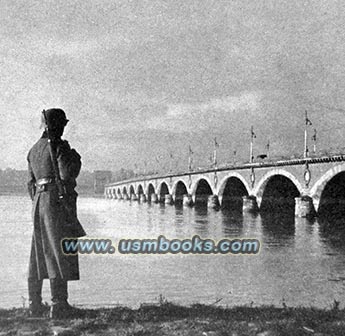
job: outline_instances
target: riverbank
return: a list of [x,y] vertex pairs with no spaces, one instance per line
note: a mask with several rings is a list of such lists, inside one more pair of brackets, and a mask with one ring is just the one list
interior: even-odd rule
[[165,302],[157,305],[143,305],[137,310],[124,307],[89,309],[82,309],[83,317],[78,319],[58,320],[50,320],[46,318],[29,318],[27,309],[0,310],[0,336],[24,335],[29,336],[44,336],[49,335],[70,336],[123,335],[130,336],[181,335],[222,336],[229,335],[233,336],[248,335],[266,336],[285,335],[314,335],[320,336],[325,335],[340,336],[345,334],[345,310],[338,309],[338,303],[334,303],[333,309],[325,310],[313,308],[265,307],[245,307],[223,308],[211,306],[206,306],[197,304],[190,307],[184,307]]

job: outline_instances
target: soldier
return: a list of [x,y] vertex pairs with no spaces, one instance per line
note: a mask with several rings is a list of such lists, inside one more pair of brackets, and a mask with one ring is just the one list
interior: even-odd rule
[[[33,220],[34,226],[29,266],[28,287],[31,316],[41,316],[45,313],[41,295],[43,279],[49,279],[50,283],[52,304],[50,310],[50,318],[63,318],[71,316],[77,311],[68,304],[68,297],[67,280],[79,280],[78,255],[67,255],[63,253],[61,241],[64,238],[78,237],[86,235],[76,216],[76,204],[77,194],[75,190],[77,177],[80,171],[81,165],[80,155],[70,147],[67,141],[61,139],[67,122],[65,112],[61,109],[54,108],[42,112],[42,125],[45,129],[41,137],[31,149],[27,157],[29,173],[28,191],[33,202]],[[60,192],[63,187],[63,196]]]

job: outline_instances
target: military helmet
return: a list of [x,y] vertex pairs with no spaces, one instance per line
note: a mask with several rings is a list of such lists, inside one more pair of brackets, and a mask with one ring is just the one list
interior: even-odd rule
[[42,111],[41,122],[41,127],[45,127],[47,126],[52,129],[59,127],[64,126],[70,121],[66,118],[66,114],[65,113],[62,109],[58,108],[50,108],[52,109],[44,110]]

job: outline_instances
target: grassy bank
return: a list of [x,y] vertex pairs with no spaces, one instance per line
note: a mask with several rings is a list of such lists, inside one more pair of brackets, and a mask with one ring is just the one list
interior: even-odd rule
[[71,335],[83,336],[100,335],[104,336],[117,335],[131,336],[168,335],[196,335],[207,336],[230,335],[234,336],[245,335],[271,336],[276,335],[333,335],[345,335],[345,310],[339,310],[336,304],[333,309],[327,310],[308,308],[292,308],[286,307],[280,308],[267,306],[259,307],[245,307],[223,308],[200,305],[194,305],[190,307],[184,307],[166,303],[158,305],[144,305],[136,310],[124,307],[94,309],[83,309],[83,317],[78,319],[62,320],[50,320],[46,318],[37,319],[29,318],[27,310],[23,309],[0,310],[0,336],[9,335],[33,335],[37,336],[56,335],[66,336]]

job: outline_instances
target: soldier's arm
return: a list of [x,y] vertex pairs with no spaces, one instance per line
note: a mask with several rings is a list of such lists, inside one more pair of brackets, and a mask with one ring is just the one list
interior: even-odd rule
[[57,152],[57,157],[61,179],[67,181],[71,180],[75,180],[79,174],[81,167],[81,158],[79,154],[78,154],[76,150],[71,148],[67,141],[63,141],[58,145]]
[[35,193],[36,189],[35,183],[36,181],[35,177],[33,173],[29,158],[29,155],[27,159],[28,161],[28,182],[27,184],[28,190],[31,200],[35,199],[34,198]]

